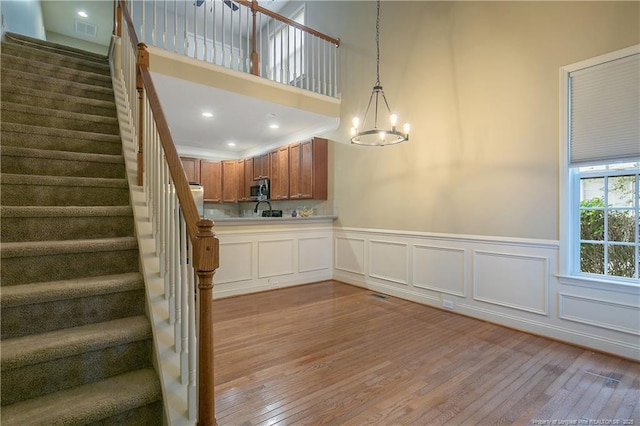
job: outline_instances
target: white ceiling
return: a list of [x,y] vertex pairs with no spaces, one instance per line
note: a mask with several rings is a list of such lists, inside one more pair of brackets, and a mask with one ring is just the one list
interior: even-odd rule
[[[175,142],[181,154],[217,158],[239,158],[257,153],[276,146],[316,136],[337,127],[337,119],[198,84],[159,74],[153,73],[154,81]],[[41,1],[46,31],[52,31],[69,37],[81,39],[105,46],[109,46],[112,30],[113,0]],[[93,38],[75,32],[75,19],[83,20],[98,27],[97,37]],[[286,0],[262,1],[261,5],[276,11],[286,4]],[[76,13],[81,10],[86,11],[89,16],[81,19]],[[200,114],[205,111],[211,112],[214,117],[206,118]],[[279,129],[270,129],[269,124],[279,124]],[[236,144],[232,147],[228,146],[229,141]]]

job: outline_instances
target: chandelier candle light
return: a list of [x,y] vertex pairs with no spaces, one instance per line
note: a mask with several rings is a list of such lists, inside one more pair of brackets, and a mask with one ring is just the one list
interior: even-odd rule
[[[408,122],[403,125],[403,132],[398,131],[396,127],[398,119],[397,114],[392,114],[380,82],[379,64],[380,60],[379,33],[380,9],[380,0],[377,0],[377,7],[376,30],[376,81],[368,104],[362,124],[357,116],[353,118],[351,132],[351,143],[360,145],[373,146],[382,146],[400,143],[409,139],[410,126]],[[382,103],[386,107],[391,127],[390,131],[382,128],[378,128],[378,113]],[[373,127],[369,130],[361,128],[361,125],[366,127],[370,109],[373,103]]]

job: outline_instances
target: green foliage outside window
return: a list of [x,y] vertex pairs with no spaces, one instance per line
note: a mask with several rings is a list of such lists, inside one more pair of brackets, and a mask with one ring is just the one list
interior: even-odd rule
[[[581,202],[580,227],[581,240],[580,255],[580,268],[582,272],[598,274],[604,274],[605,263],[604,258],[604,250],[608,249],[607,275],[633,278],[635,271],[635,248],[631,245],[612,245],[611,242],[635,242],[637,237],[636,232],[636,221],[632,210],[622,210],[604,209],[605,205],[603,198],[594,198]],[[605,211],[607,215],[607,243],[605,246]]]

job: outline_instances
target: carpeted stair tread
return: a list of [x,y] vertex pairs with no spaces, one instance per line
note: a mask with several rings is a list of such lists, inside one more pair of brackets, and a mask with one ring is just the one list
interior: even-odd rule
[[128,206],[0,206],[0,216],[5,217],[41,218],[62,217],[67,217],[71,216],[78,217],[93,217],[116,216],[132,216],[132,207]]
[[116,117],[116,109],[114,103],[108,101],[89,98],[82,98],[64,93],[57,93],[49,91],[25,87],[11,86],[3,86],[1,94],[2,102],[10,102],[41,107],[45,108],[110,117]]
[[71,68],[59,65],[55,65],[40,61],[33,60],[24,57],[11,55],[5,53],[5,58],[0,65],[4,69],[11,69],[19,71],[39,74],[66,80],[72,79],[77,82],[111,88],[112,84],[110,75],[100,72],[100,73],[89,71],[81,71]]
[[70,129],[71,130],[90,131],[96,133],[118,134],[119,130],[118,121],[116,117],[110,117],[49,109],[35,106],[18,104],[11,102],[2,102],[2,117],[3,121],[27,124],[37,121],[41,126],[45,126]]
[[0,175],[0,183],[12,185],[26,185],[49,186],[91,187],[120,188],[129,188],[126,179],[114,178],[93,178],[77,177],[55,176],[43,176],[33,175],[11,174],[8,173]]
[[3,371],[19,368],[28,365],[35,364],[71,356],[80,353],[150,338],[151,334],[151,328],[148,320],[143,314],[109,321],[57,330],[44,333],[3,340],[0,362]]
[[135,237],[121,237],[119,238],[111,238],[82,240],[60,241],[43,241],[11,242],[3,243],[0,249],[0,259],[8,259],[18,257],[43,256],[49,254],[72,254],[92,252],[100,252],[124,250],[131,250],[137,248],[137,241]]
[[106,238],[130,236],[135,235],[135,230],[132,216],[134,211],[127,205],[121,206],[0,206],[0,235],[3,242],[33,241],[83,239],[90,238]]
[[14,33],[6,33],[2,46],[3,52],[12,55],[31,58],[52,64],[57,64],[84,71],[87,70],[91,71],[109,73],[109,69],[108,60],[106,56],[77,49],[67,46],[32,38]]
[[5,68],[1,70],[1,81],[2,85],[10,85],[31,88],[39,90],[47,90],[58,93],[66,93],[77,97],[92,98],[108,101],[114,98],[112,89],[96,85],[82,83],[46,76],[39,75],[34,73],[23,72]]
[[104,55],[99,53],[91,52],[70,46],[64,45],[49,41],[43,40],[20,34],[11,32],[7,32],[5,35],[6,40],[15,44],[26,46],[36,49],[41,49],[47,51],[52,51],[69,56],[77,57],[88,61],[105,62],[108,58]]
[[126,174],[123,155],[114,155],[70,152],[17,147],[13,146],[0,146],[0,153],[4,160],[0,165],[2,173],[59,176],[94,177],[107,178],[124,178]]
[[76,152],[87,152],[107,154],[122,154],[122,143],[119,135],[113,134],[106,134],[39,126],[35,124],[29,124],[9,123],[2,121],[0,128],[2,132],[2,145],[7,145],[42,149],[46,149]]
[[144,288],[142,277],[137,271],[131,273],[117,274],[58,281],[26,284],[6,287],[2,288],[0,295],[0,307],[3,309],[11,307],[63,300],[120,292],[125,291],[139,290]]
[[[161,398],[160,384],[156,374],[152,369],[141,369],[117,376],[98,382],[69,389],[56,393],[6,406],[2,408],[2,421],[4,425],[77,425],[95,423],[99,421],[116,415],[121,412],[135,409],[152,403]],[[146,424],[155,424],[150,422]]]

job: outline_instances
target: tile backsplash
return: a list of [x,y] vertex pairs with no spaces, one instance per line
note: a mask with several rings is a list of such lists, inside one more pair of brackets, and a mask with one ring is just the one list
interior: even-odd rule
[[[294,210],[297,212],[301,209],[312,210],[312,216],[332,216],[336,214],[332,200],[289,200],[287,201],[270,201],[272,209],[277,210],[282,210],[284,217],[292,217]],[[254,213],[256,203],[239,203],[235,204],[205,203],[204,207],[205,217],[213,219],[218,218],[255,217],[260,215],[261,211],[268,208],[267,203],[261,203],[258,212]]]

